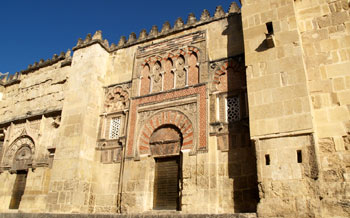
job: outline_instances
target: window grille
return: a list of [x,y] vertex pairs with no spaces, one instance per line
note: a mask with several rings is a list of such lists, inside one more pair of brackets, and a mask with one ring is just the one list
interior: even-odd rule
[[120,118],[112,118],[110,124],[109,139],[116,139],[118,138],[120,134],[121,120]]
[[231,97],[227,98],[226,102],[227,114],[227,121],[230,122],[239,121],[240,119],[240,101],[238,96],[233,96],[235,97]]

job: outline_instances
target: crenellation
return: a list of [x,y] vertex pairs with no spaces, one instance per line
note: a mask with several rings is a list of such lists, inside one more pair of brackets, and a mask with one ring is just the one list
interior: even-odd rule
[[184,23],[181,17],[180,17],[176,19],[174,26],[174,30],[176,30],[181,29],[184,25]]
[[145,40],[147,37],[148,36],[147,31],[146,29],[142,29],[139,35],[138,41],[139,40]]
[[47,59],[47,60],[42,59],[38,62],[36,62],[32,65],[28,65],[28,68],[24,70],[20,71],[20,74],[27,74],[38,70],[41,68],[47,67],[55,64],[61,61],[66,61],[70,59],[70,51],[67,55],[65,52],[61,52],[59,55],[55,54],[53,56],[51,59]]
[[221,18],[225,16],[225,12],[220,4],[218,7],[217,5],[214,15],[215,18]]
[[85,44],[89,44],[87,43],[91,42],[92,39],[91,34],[92,33],[88,33],[85,38],[84,43]]
[[5,83],[6,82],[9,75],[9,72],[5,73],[1,73],[0,71],[0,78],[1,82]]
[[229,8],[228,13],[239,13],[240,11],[240,9],[236,2],[232,2]]
[[97,30],[92,38],[91,33],[90,34],[89,32],[83,41],[80,37],[75,47],[72,48],[73,51],[75,51],[79,49],[84,48],[88,46],[92,45],[96,43],[100,44],[106,51],[108,51],[110,50],[108,41],[102,37],[102,32],[101,30]]
[[191,25],[197,22],[197,20],[196,16],[192,13],[191,12],[188,16],[186,23],[186,25]]
[[109,43],[107,39],[104,39],[102,44],[103,44],[105,48],[109,48]]
[[163,34],[169,32],[171,29],[171,25],[169,21],[167,21],[163,24],[161,32]]
[[127,45],[128,44],[135,42],[137,39],[137,37],[135,33],[133,31],[129,36],[129,37],[127,41]]
[[210,14],[208,10],[206,9],[204,9],[201,15],[200,20],[201,21],[206,21],[210,19]]
[[52,58],[53,59],[49,59],[45,60],[41,58],[39,62],[34,62],[34,64],[33,65],[29,64],[27,68],[27,69],[15,73],[14,75],[8,76],[8,72],[5,77],[4,75],[6,74],[1,74],[0,77],[3,76],[2,79],[3,84],[2,85],[6,86],[18,83],[21,79],[21,75],[25,75],[46,67],[53,65],[59,62],[63,62],[61,63],[64,64],[69,65],[71,60],[70,54],[70,50],[69,49],[67,53],[63,52],[60,53],[60,55],[54,54]]
[[125,45],[127,41],[125,36],[121,36],[119,42],[118,43],[118,47],[121,47]]
[[[59,56],[56,54],[54,54],[52,58],[53,61],[56,61],[57,60]],[[29,68],[33,65],[29,65],[28,68]]]
[[110,48],[111,50],[115,50],[117,47],[118,46],[114,43],[111,43]]
[[157,25],[153,25],[148,35],[148,38],[153,38],[157,37],[159,33]]
[[163,37],[172,34],[177,33],[177,32],[191,28],[194,28],[200,25],[204,25],[207,23],[212,22],[218,19],[222,19],[230,16],[235,13],[240,13],[239,6],[235,3],[236,4],[231,4],[230,8],[226,14],[221,5],[216,8],[215,16],[211,17],[208,10],[204,10],[201,16],[200,20],[197,20],[194,14],[190,13],[185,24],[182,18],[178,18],[175,22],[173,28],[172,28],[170,23],[167,20],[162,26],[162,28],[159,33],[158,27],[154,26],[153,25],[148,35],[146,30],[142,30],[138,38],[131,43],[123,44],[120,47],[119,45],[115,48],[109,50],[112,51],[131,46],[135,44],[139,44],[159,37]]
[[102,36],[102,32],[103,31],[100,30],[96,31],[92,38],[92,40],[103,40]]
[[76,47],[79,47],[83,45],[84,44],[84,40],[83,42],[82,38],[79,38],[77,42]]

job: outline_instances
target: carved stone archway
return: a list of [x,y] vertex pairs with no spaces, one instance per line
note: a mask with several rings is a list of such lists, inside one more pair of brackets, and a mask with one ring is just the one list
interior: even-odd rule
[[180,153],[182,142],[182,135],[180,131],[173,125],[164,125],[155,130],[152,134],[150,138],[150,147],[151,155],[154,157],[179,155]]
[[30,147],[28,147],[30,146],[26,144],[19,148],[15,155],[12,166],[12,169],[17,170],[15,171],[22,170],[26,170],[30,167],[32,166],[32,152]]
[[117,87],[109,89],[106,94],[105,105],[105,112],[109,113],[110,112],[121,111],[129,107],[129,95],[127,91],[122,88],[124,87],[117,86]]
[[[169,110],[165,111],[161,111],[155,114],[146,121],[141,129],[141,133],[139,137],[138,146],[139,144],[139,150],[140,154],[152,154],[150,147],[151,144],[157,143],[157,141],[151,141],[152,134],[156,131],[162,127],[168,126],[170,128],[176,129],[181,136],[182,143],[181,146],[181,150],[189,149],[192,150],[194,149],[194,131],[192,123],[190,119],[186,115],[179,111],[173,110]],[[165,129],[161,131],[166,131]]]
[[34,142],[31,137],[27,135],[23,135],[14,140],[8,148],[5,153],[2,165],[5,168],[17,171],[18,170],[25,170],[31,167],[33,157],[35,149]]

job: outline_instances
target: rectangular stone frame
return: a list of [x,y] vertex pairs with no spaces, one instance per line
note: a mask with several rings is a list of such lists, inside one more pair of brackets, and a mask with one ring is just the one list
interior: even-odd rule
[[136,145],[135,141],[135,137],[137,137],[136,131],[137,123],[137,116],[135,116],[140,105],[148,103],[155,103],[173,100],[176,105],[176,99],[186,97],[193,95],[198,95],[198,99],[197,106],[199,116],[198,123],[199,123],[198,130],[197,150],[207,150],[207,145],[208,141],[207,137],[207,107],[206,100],[207,96],[206,91],[206,84],[197,84],[195,86],[169,92],[160,93],[155,95],[151,95],[140,98],[137,98],[131,101],[131,105],[128,131],[128,135],[126,151],[126,157],[131,158],[135,157]]

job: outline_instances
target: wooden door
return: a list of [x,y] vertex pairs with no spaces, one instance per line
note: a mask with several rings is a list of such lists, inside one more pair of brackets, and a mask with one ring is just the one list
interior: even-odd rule
[[154,209],[163,210],[180,210],[179,201],[179,190],[180,168],[180,156],[174,156],[176,157],[159,158],[155,159],[156,161],[155,173],[154,192]]
[[23,196],[26,184],[27,175],[27,171],[17,171],[17,174],[14,186],[11,200],[10,204],[9,209],[18,209],[21,201],[22,196]]

